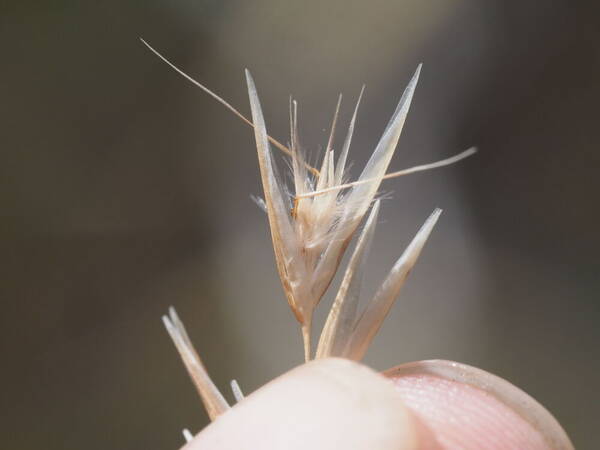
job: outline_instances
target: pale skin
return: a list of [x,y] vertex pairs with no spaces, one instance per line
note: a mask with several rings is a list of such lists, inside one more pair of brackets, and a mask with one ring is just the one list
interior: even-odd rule
[[185,446],[183,450],[280,450],[328,450],[333,449],[356,450],[377,450],[524,449],[533,450],[574,448],[556,420],[538,403],[526,394],[506,381],[478,369],[445,361],[428,361],[403,365],[380,374],[361,364],[341,359],[323,359],[299,366],[256,391],[214,421]]

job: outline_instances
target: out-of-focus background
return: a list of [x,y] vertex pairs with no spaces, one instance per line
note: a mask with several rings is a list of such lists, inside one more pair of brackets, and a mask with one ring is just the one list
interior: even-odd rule
[[[42,3],[6,1],[0,11],[1,242],[2,248],[0,336],[2,386],[0,447],[15,449],[178,449],[183,426],[198,431],[208,420],[159,318],[171,304],[177,308],[217,384],[225,391],[234,377],[247,393],[302,361],[299,329],[286,304],[276,274],[265,215],[248,198],[261,193],[252,132],[237,118],[158,60],[137,39],[142,36],[181,67],[248,113],[243,68],[253,70],[271,135],[286,142],[288,95],[293,94],[300,104],[302,143],[315,153],[324,146],[338,91],[345,94],[341,124],[346,125],[362,82],[367,85],[352,152],[355,176],[366,160],[418,62],[424,62],[423,74],[391,169],[442,159],[475,144],[481,149],[477,156],[453,166],[386,182],[382,188],[393,195],[384,204],[367,275],[364,297],[371,293],[429,213],[438,205],[445,211],[407,285],[365,360],[381,370],[406,361],[433,358],[458,360],[494,372],[526,390],[556,414],[578,448],[596,448],[600,405],[600,293],[597,232],[600,154],[600,35],[598,2],[477,0],[397,1],[154,0],[145,2],[58,1]],[[330,297],[324,299],[315,331],[319,330]]]

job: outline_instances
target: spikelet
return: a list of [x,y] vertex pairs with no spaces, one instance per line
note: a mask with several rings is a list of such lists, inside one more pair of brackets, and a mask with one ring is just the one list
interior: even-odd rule
[[[475,153],[476,149],[471,148],[447,159],[386,174],[409,110],[421,69],[420,64],[409,82],[376,147],[358,179],[352,182],[346,182],[346,166],[364,86],[361,90],[338,159],[334,155],[334,139],[341,102],[341,95],[337,103],[329,137],[319,171],[308,164],[299,148],[297,102],[290,100],[290,147],[285,146],[268,134],[254,80],[246,69],[246,76],[252,119],[247,118],[222,98],[183,72],[142,40],[147,47],[172,68],[229,109],[254,130],[260,173],[265,199],[255,199],[268,216],[276,264],[287,301],[301,326],[306,361],[312,358],[310,335],[314,310],[329,287],[339,267],[342,257],[367,212],[371,210],[354,248],[316,348],[316,359],[334,356],[361,360],[404,284],[441,213],[437,208],[426,221],[390,271],[370,301],[359,311],[360,287],[381,204],[374,200],[382,180],[452,164]],[[172,307],[163,320],[205,405],[211,420],[226,411],[229,406],[208,375],[175,311]],[[290,158],[292,189],[287,187],[278,175],[271,144]],[[245,397],[234,379],[230,384],[237,402]],[[186,440],[190,439],[190,431],[184,430]]]
[[173,307],[169,308],[169,316],[165,315],[161,318],[179,353],[193,382],[196,387],[211,420],[213,420],[219,415],[223,413],[230,408],[228,404],[216,386],[215,386],[207,372],[205,367],[191,342],[184,326]]
[[372,202],[393,155],[405,121],[419,76],[421,66],[419,66],[407,87],[381,138],[358,180],[360,184],[351,187],[351,191],[331,190],[319,195],[301,197],[308,193],[333,188],[339,185],[343,175],[357,111],[356,107],[337,168],[334,161],[334,153],[331,147],[337,119],[337,108],[329,140],[318,177],[311,176],[305,168],[304,162],[297,148],[297,119],[295,108],[292,109],[291,127],[292,131],[291,144],[293,177],[295,191],[294,198],[285,198],[286,191],[277,175],[260,104],[253,79],[247,70],[246,74],[261,176],[277,266],[288,302],[302,327],[305,346],[305,357],[307,361],[311,358],[310,334],[313,312],[332,281],[349,242]]
[[[342,184],[346,162],[364,86],[359,95],[340,155],[336,164],[332,145],[341,99],[338,100],[329,138],[318,175],[314,176],[309,170],[299,150],[297,131],[297,104],[293,101],[290,110],[292,173],[294,195],[286,195],[288,191],[277,174],[260,104],[253,79],[247,70],[246,75],[265,201],[278,270],[288,302],[302,328],[306,361],[311,358],[310,332],[313,313],[336,273],[342,257],[358,226],[371,205],[383,179],[409,174],[454,163],[474,153],[474,147],[444,160],[403,170],[385,175],[396,147],[409,109],[421,69],[419,65],[402,96],[372,155],[356,182]],[[338,331],[335,316],[343,304],[346,290],[354,277],[355,265],[365,266],[361,261],[365,252],[359,239],[356,257],[351,262],[330,314],[331,319],[323,332],[317,351],[317,357],[340,356],[361,359],[367,346],[361,352],[355,336],[363,336],[368,343],[375,333],[365,331],[367,323],[376,331],[382,323],[378,320],[370,320],[376,311],[388,311],[395,297],[389,295],[382,300],[383,293],[378,293],[356,326],[353,349],[334,351],[330,339],[341,341],[349,337],[348,330]],[[437,210],[427,224],[415,238],[420,245],[411,246],[391,272],[383,286],[397,286],[392,292],[398,293],[408,272],[416,262],[417,257],[439,214]],[[365,232],[375,225],[375,221],[369,220]],[[351,318],[345,316],[341,319],[347,326]],[[374,315],[383,319],[386,314]]]

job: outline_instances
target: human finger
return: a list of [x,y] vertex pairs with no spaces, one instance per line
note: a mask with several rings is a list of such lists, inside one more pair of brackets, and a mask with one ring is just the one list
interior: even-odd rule
[[403,364],[387,371],[383,374],[393,381],[404,402],[432,437],[431,449],[439,450],[454,449],[473,450],[487,449],[572,450],[573,446],[565,432],[558,422],[543,406],[530,396],[504,379],[474,367],[450,361],[434,360]]
[[220,416],[185,446],[183,450],[301,450],[329,450],[333,449],[360,450],[374,449],[383,450],[416,450],[419,446],[414,419],[403,403],[399,393],[385,377],[365,366],[345,359],[321,359],[298,367],[272,381],[247,397],[230,410]]

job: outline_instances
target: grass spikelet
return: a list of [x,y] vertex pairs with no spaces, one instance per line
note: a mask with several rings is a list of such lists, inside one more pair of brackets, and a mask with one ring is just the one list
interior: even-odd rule
[[173,307],[169,308],[169,316],[163,316],[162,320],[178,351],[199,394],[211,420],[213,420],[219,415],[225,412],[229,407],[226,401],[207,373],[206,369],[189,338],[184,326]]
[[[300,150],[298,132],[298,103],[290,97],[290,146],[285,146],[268,134],[255,83],[249,71],[245,71],[252,119],[246,117],[225,100],[182,71],[142,40],[147,47],[174,70],[222,104],[253,129],[264,196],[264,200],[254,199],[267,213],[277,269],[289,305],[300,325],[303,339],[305,360],[312,359],[311,330],[313,313],[334,278],[344,254],[369,209],[370,213],[359,235],[319,340],[315,354],[317,358],[335,356],[361,360],[406,281],[441,213],[440,208],[434,211],[393,266],[377,291],[362,311],[358,310],[361,283],[381,204],[379,200],[374,201],[383,180],[453,164],[475,153],[476,149],[471,148],[444,160],[387,173],[409,111],[422,66],[417,67],[370,158],[356,181],[347,182],[347,161],[364,88],[360,91],[337,161],[334,154],[335,138],[342,96],[337,101],[329,136],[319,170],[308,164]],[[226,411],[229,406],[208,375],[173,308],[163,320],[212,419]],[[290,158],[292,187],[288,188],[279,175],[271,145]],[[240,401],[245,397],[234,379],[230,384],[236,400]]]
[[[342,176],[356,116],[356,110],[351,122],[342,154],[342,167],[336,171],[332,146],[341,100],[341,95],[337,105],[328,142],[318,178],[309,178],[296,147],[297,114],[294,107],[291,115],[293,174],[295,191],[294,198],[285,199],[282,193],[286,192],[276,174],[263,116],[254,81],[247,70],[246,75],[260,169],[277,267],[288,302],[301,326],[303,334],[306,360],[311,358],[310,334],[313,312],[331,283],[350,240],[366,212],[370,206],[389,165],[405,122],[419,76],[420,65],[406,89],[375,150],[358,180],[363,182],[353,187],[346,195],[333,189]],[[318,191],[331,190],[321,196],[303,197],[312,186]]]

